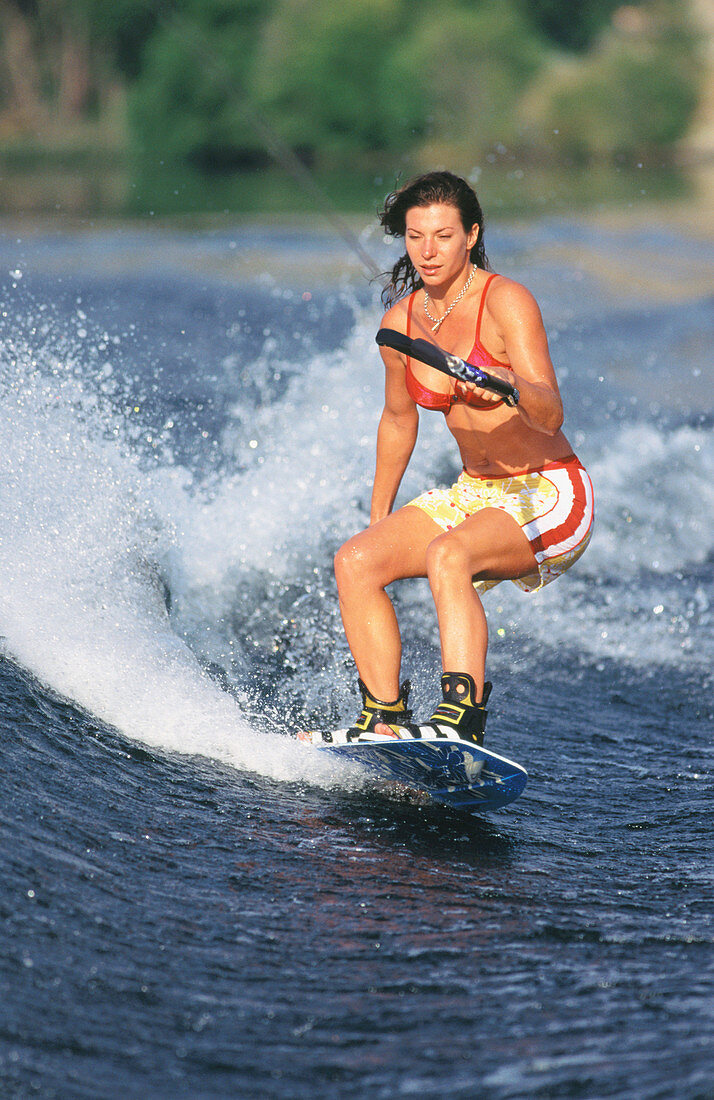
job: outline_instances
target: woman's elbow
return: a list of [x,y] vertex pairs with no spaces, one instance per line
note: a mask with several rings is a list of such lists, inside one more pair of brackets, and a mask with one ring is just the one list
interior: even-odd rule
[[564,420],[564,412],[562,404],[558,403],[557,407],[552,409],[547,419],[545,430],[548,435],[555,436],[561,430]]
[[522,409],[528,423],[533,429],[549,436],[555,436],[561,429],[564,419],[564,413],[562,405],[559,401],[557,404],[550,405],[537,411],[535,409],[530,416]]

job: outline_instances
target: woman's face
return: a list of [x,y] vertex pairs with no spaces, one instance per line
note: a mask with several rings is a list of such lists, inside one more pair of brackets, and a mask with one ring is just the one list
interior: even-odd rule
[[469,254],[478,237],[478,225],[473,226],[468,234],[464,230],[458,208],[450,204],[439,204],[412,207],[407,212],[405,238],[407,254],[426,287],[449,284],[461,275],[469,262]]

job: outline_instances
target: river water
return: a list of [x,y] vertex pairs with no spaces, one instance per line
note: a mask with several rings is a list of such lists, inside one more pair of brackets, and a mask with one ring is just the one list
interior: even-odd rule
[[[383,376],[373,339],[379,322],[378,288],[359,273],[344,242],[319,226],[249,225],[195,230],[159,227],[10,228],[1,242],[0,395],[0,721],[2,725],[0,776],[0,1092],[6,1097],[557,1097],[700,1098],[712,1096],[712,658],[714,650],[714,411],[711,246],[662,222],[645,230],[560,220],[494,227],[486,237],[493,268],[527,282],[542,306],[566,405],[566,431],[596,483],[597,530],[588,552],[566,577],[533,596],[503,584],[485,597],[491,632],[489,745],[527,766],[530,785],[511,808],[478,819],[413,802],[348,768],[329,767],[288,735],[307,723],[349,721],[357,711],[355,677],[340,627],[331,563],[337,545],[366,522]],[[415,707],[421,714],[434,702],[439,648],[426,582],[414,580],[397,591]],[[458,472],[442,418],[426,416],[400,500]],[[361,242],[386,266],[385,242],[365,230]]]

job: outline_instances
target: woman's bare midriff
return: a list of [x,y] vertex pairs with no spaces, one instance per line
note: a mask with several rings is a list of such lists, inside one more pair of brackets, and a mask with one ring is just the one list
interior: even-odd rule
[[541,468],[547,464],[565,459],[573,453],[573,448],[561,430],[552,436],[530,428],[507,407],[499,407],[486,411],[475,411],[456,406],[446,415],[446,423],[458,446],[463,466],[467,473],[479,477],[491,475],[497,477]]

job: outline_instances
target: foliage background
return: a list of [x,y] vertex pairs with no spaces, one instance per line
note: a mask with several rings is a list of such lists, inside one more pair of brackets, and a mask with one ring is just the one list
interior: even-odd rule
[[[12,176],[73,168],[98,190],[115,172],[117,203],[139,187],[146,200],[166,205],[170,179],[182,181],[178,204],[200,205],[200,191],[222,203],[227,179],[264,173],[277,162],[287,167],[295,157],[320,177],[338,173],[348,194],[347,177],[394,177],[443,163],[465,173],[505,158],[522,166],[576,168],[673,164],[699,104],[703,67],[691,6],[678,0],[654,0],[624,5],[611,0],[339,0],[85,0],[0,0],[0,188]],[[257,186],[254,199],[269,202],[270,187]]]

